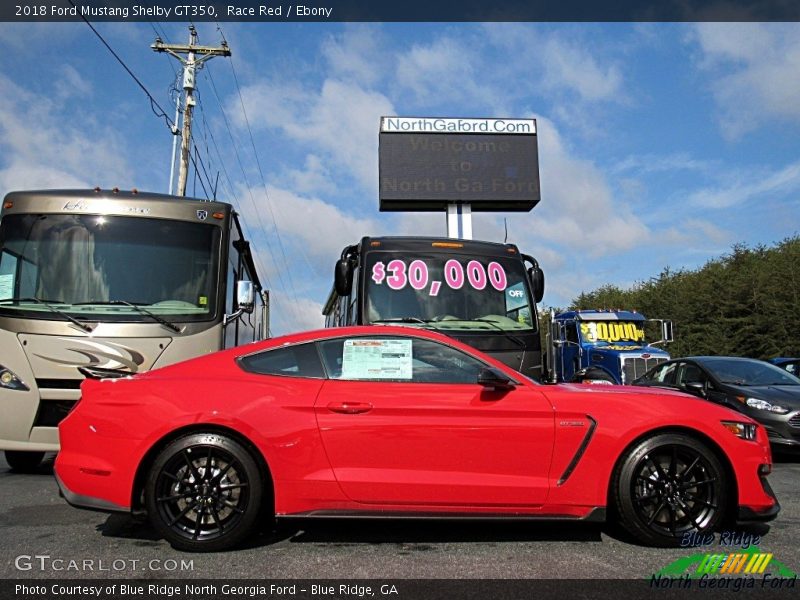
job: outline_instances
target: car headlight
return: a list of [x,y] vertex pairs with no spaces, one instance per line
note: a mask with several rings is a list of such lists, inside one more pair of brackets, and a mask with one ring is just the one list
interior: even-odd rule
[[745,404],[750,407],[778,414],[785,414],[789,412],[789,409],[780,405],[772,404],[764,400],[755,398],[746,398]]
[[0,387],[8,389],[25,391],[29,391],[29,387],[22,382],[16,374],[2,365],[0,365]]
[[731,421],[721,421],[721,424],[732,433],[738,437],[745,440],[756,440],[756,435],[757,425],[750,423],[746,423]]

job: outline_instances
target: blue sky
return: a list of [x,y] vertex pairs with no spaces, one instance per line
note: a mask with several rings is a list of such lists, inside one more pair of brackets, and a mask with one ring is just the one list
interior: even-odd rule
[[[728,251],[734,243],[770,244],[798,233],[800,206],[800,24],[480,24],[372,24],[228,23],[197,23],[201,44],[217,45],[223,34],[232,48],[232,59],[214,58],[198,76],[200,104],[195,116],[195,141],[213,180],[219,172],[218,198],[233,203],[243,215],[258,254],[257,263],[272,292],[274,334],[321,325],[320,309],[330,288],[334,261],[343,247],[366,235],[412,234],[445,235],[444,214],[377,212],[377,150],[380,115],[537,117],[538,121],[542,202],[530,213],[474,215],[475,238],[502,241],[505,216],[511,241],[538,258],[548,278],[544,305],[565,306],[578,294],[607,283],[628,286],[658,274],[664,268],[694,268]],[[95,186],[167,192],[172,136],[138,87],[84,23],[0,24],[0,65],[0,190]],[[187,23],[97,23],[97,29],[172,117],[175,103],[169,96],[178,62],[148,48],[158,32],[167,43],[187,43]],[[188,192],[205,196],[192,177]]]

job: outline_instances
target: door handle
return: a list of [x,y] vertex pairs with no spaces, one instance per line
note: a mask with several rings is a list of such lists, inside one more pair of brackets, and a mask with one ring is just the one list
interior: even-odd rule
[[369,412],[373,407],[372,403],[363,402],[332,402],[327,405],[327,409],[332,412],[344,414],[359,414]]

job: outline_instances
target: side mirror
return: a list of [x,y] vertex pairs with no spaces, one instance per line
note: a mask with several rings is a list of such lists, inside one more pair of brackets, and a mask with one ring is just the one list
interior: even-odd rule
[[237,307],[244,312],[250,313],[254,310],[255,300],[255,294],[253,282],[246,280],[237,281],[236,293]]
[[662,339],[666,342],[671,342],[674,340],[673,333],[673,328],[671,320],[663,320],[662,323]]
[[528,269],[528,276],[534,301],[536,303],[541,302],[544,294],[545,285],[544,274],[542,270],[537,266],[533,266]]
[[349,260],[345,259],[341,259],[335,264],[334,283],[335,291],[340,296],[350,296],[352,286],[353,270]]
[[703,398],[707,397],[706,391],[705,384],[701,382],[694,381],[692,382],[688,382],[683,385],[684,390],[691,394],[699,396]]
[[515,386],[514,382],[507,376],[499,370],[492,368],[484,368],[478,373],[477,382],[479,385],[496,390],[506,390],[513,389]]

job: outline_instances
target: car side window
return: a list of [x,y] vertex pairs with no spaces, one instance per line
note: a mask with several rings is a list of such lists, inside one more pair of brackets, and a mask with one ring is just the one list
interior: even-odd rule
[[566,323],[565,328],[565,336],[567,341],[577,344],[579,343],[577,324],[571,321]]
[[652,371],[648,377],[644,378],[644,382],[669,386],[674,386],[675,382],[676,368],[679,363],[665,363]]
[[479,371],[487,367],[484,363],[461,351],[439,343],[424,339],[376,336],[364,337],[340,338],[318,342],[328,378],[357,381],[388,381],[418,383],[451,383],[476,384]]
[[706,377],[698,366],[688,363],[681,363],[676,377],[676,382],[679,387],[682,387],[689,383],[705,383]]
[[316,347],[315,343],[305,343],[279,347],[243,357],[239,361],[240,367],[246,371],[259,374],[315,378],[324,378],[324,371]]

